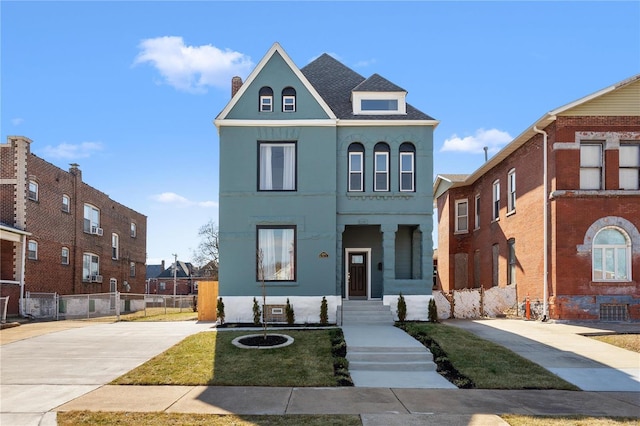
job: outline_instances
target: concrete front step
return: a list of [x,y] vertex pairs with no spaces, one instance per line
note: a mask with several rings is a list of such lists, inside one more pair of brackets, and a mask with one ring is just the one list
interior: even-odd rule
[[436,367],[434,363],[430,362],[421,362],[417,361],[413,362],[396,362],[392,363],[388,362],[373,362],[361,361],[353,362],[349,361],[349,370],[352,371],[435,371]]
[[382,301],[350,300],[352,301],[344,300],[342,306],[338,308],[338,316],[341,320],[341,324],[370,324],[374,325],[393,324],[394,322],[389,305],[383,305]]
[[405,362],[433,362],[433,357],[430,352],[423,351],[421,352],[411,351],[403,352],[397,351],[393,352],[389,351],[383,352],[360,351],[356,350],[349,350],[348,359],[350,363],[353,361],[382,362],[390,363]]

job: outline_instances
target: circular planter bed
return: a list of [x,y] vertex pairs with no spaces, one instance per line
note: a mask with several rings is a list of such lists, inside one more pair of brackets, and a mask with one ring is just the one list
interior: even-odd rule
[[237,347],[247,349],[272,349],[284,347],[292,344],[294,340],[291,336],[280,334],[271,334],[266,334],[266,340],[264,334],[256,334],[237,337],[231,342]]

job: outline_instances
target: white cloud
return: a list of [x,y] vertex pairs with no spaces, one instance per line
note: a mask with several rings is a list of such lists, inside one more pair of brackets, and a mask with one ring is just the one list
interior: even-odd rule
[[462,138],[455,134],[445,140],[443,145],[440,151],[452,151],[474,153],[480,153],[484,152],[484,147],[488,147],[488,152],[493,153],[497,152],[504,146],[513,140],[513,137],[506,132],[496,129],[492,129],[486,130],[481,128],[476,131],[475,135],[462,137]]
[[205,93],[208,87],[229,88],[232,77],[237,75],[246,76],[253,66],[251,59],[244,54],[227,49],[223,50],[211,45],[195,46],[186,46],[182,37],[172,36],[144,39],[139,45],[140,52],[134,60],[134,65],[149,63],[156,68],[163,78],[165,83],[182,91],[197,93]]
[[11,121],[12,125],[17,126],[21,125],[25,120],[22,118],[12,118]]
[[62,143],[56,146],[46,145],[43,150],[47,157],[66,159],[71,159],[86,158],[99,151],[103,151],[103,145],[99,142],[83,142],[79,144]]
[[190,207],[195,206],[199,207],[208,208],[217,207],[218,203],[214,201],[192,201],[178,194],[171,192],[164,192],[164,193],[153,195],[149,198],[160,203],[173,205],[177,207]]

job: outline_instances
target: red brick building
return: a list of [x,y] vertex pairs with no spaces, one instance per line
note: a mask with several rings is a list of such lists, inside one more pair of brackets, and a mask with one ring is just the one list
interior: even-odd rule
[[640,320],[640,74],[549,112],[543,116],[471,175],[439,175],[433,186],[438,212],[438,286],[444,291],[467,288],[515,287],[521,315],[524,302],[529,296],[535,316],[557,319],[610,320]]
[[56,292],[62,295],[85,293],[123,292],[144,293],[145,286],[146,238],[146,216],[116,202],[107,195],[83,182],[81,170],[74,164],[67,172],[30,153],[30,139],[19,136],[9,136],[6,144],[0,144],[0,194],[1,198],[0,219],[1,244],[0,287],[2,296],[10,296],[9,314],[22,313],[18,301],[26,292]]

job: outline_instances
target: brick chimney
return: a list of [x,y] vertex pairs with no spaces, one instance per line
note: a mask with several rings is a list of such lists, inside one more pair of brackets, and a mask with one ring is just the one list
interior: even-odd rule
[[231,95],[232,99],[241,87],[243,83],[242,79],[238,76],[234,76],[232,79]]

